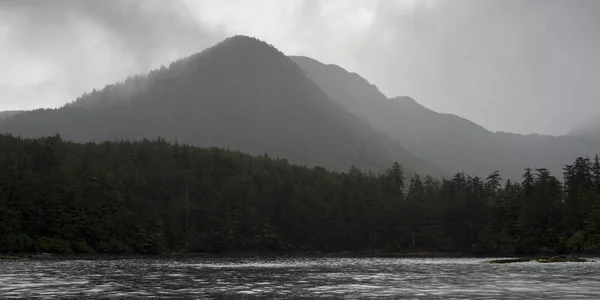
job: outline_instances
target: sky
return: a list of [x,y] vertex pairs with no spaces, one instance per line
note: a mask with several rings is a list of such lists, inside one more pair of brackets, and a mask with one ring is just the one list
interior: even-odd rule
[[305,55],[326,63],[336,64],[367,79],[389,97],[410,96],[425,106],[439,112],[458,114],[494,131],[561,135],[600,112],[600,1],[592,0],[229,0],[0,0],[0,110],[29,109],[60,106],[95,88],[99,89],[134,74],[146,72],[209,47],[230,36],[240,34],[256,37],[271,44],[288,55]]

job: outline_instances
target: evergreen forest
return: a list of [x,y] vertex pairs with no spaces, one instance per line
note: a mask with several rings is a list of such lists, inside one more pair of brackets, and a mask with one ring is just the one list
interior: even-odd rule
[[327,253],[340,252],[363,253],[436,253],[493,254],[600,253],[600,158],[579,157],[560,174],[552,174],[546,169],[524,169],[521,182],[504,181],[497,171],[484,178],[473,177],[463,173],[440,179],[425,175],[405,174],[401,165],[395,162],[387,171],[374,174],[351,167],[345,172],[331,171],[324,168],[294,165],[284,159],[250,155],[221,148],[203,148],[168,142],[163,139],[134,141],[112,141],[82,144],[63,140],[59,135],[33,139],[0,134],[0,253],[46,252],[57,253],[122,253],[159,254],[179,252],[230,253]]

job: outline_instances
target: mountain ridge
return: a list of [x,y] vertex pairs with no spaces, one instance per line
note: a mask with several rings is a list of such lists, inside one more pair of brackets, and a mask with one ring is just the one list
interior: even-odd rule
[[275,47],[257,39],[239,35],[228,38],[214,46],[143,75],[135,75],[120,83],[108,85],[103,90],[94,90],[57,109],[48,109],[22,113],[0,123],[0,130],[29,137],[59,134],[66,139],[84,142],[120,139],[136,140],[159,137],[200,146],[214,146],[233,149],[256,155],[267,154],[310,166],[322,166],[344,171],[354,165],[365,170],[383,171],[397,160],[411,172],[430,173],[437,176],[442,172],[375,130],[334,101],[313,82],[306,77],[302,69]]
[[388,98],[365,79],[366,83],[360,84],[351,73],[340,67],[334,67],[300,56],[291,56],[307,73],[309,78],[317,83],[329,96],[352,112],[361,116],[374,128],[386,134],[423,159],[440,166],[448,172],[463,172],[484,177],[497,170],[508,179],[519,180],[525,168],[529,167],[536,168],[548,167],[553,173],[560,174],[564,165],[570,162],[570,157],[593,156],[600,151],[600,141],[569,136],[547,136],[534,134],[524,135],[499,132],[493,132],[467,119],[453,114],[439,113],[425,107],[410,97],[402,97]]

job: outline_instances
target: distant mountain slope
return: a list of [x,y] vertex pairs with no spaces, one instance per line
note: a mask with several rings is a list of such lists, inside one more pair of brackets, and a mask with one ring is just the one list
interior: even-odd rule
[[570,131],[569,135],[584,137],[592,138],[596,138],[600,139],[600,115],[598,115],[585,121],[575,128]]
[[346,170],[353,164],[358,167],[380,171],[388,167],[396,160],[410,170],[439,174],[437,170],[368,125],[329,98],[314,82],[306,78],[303,71],[292,61],[272,46],[253,38],[236,35],[208,49],[143,76],[137,76],[82,96],[75,101],[59,109],[33,111],[16,115],[9,120],[0,123],[0,131],[29,136],[61,134],[63,138],[80,141],[98,141],[116,139],[138,139],[160,137],[201,146],[227,147],[253,154],[267,154],[288,159],[296,163],[329,167],[338,170]]
[[13,110],[11,111],[0,111],[0,119],[2,119],[9,118],[19,113],[24,112],[22,111],[17,110]]
[[557,176],[561,176],[564,165],[570,163],[573,157],[592,155],[600,152],[600,143],[593,140],[567,136],[559,137],[535,135],[522,135],[506,133],[494,133],[468,120],[454,115],[438,113],[424,107],[411,98],[403,97],[388,99],[376,87],[355,73],[351,73],[336,65],[325,65],[308,57],[290,57],[307,72],[307,76],[321,87],[329,96],[352,112],[364,118],[372,126],[396,140],[412,152],[450,172],[461,171],[480,176],[485,176],[498,169],[505,178],[520,179],[523,169],[527,167],[538,168],[547,167]]

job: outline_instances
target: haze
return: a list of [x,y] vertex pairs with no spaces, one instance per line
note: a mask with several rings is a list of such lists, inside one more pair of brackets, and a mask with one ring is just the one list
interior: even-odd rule
[[542,0],[520,1],[512,0],[484,1],[480,0],[318,1],[150,1],[0,0],[0,110],[28,109],[60,106],[93,89],[98,89],[135,73],[144,72],[201,50],[228,36],[236,34],[250,35],[269,42],[289,55],[306,55],[327,63],[333,63],[360,74],[376,85],[389,97],[408,95],[435,111],[458,114],[491,130],[523,133],[564,134],[600,110],[597,81],[600,77],[600,2],[592,0]]

